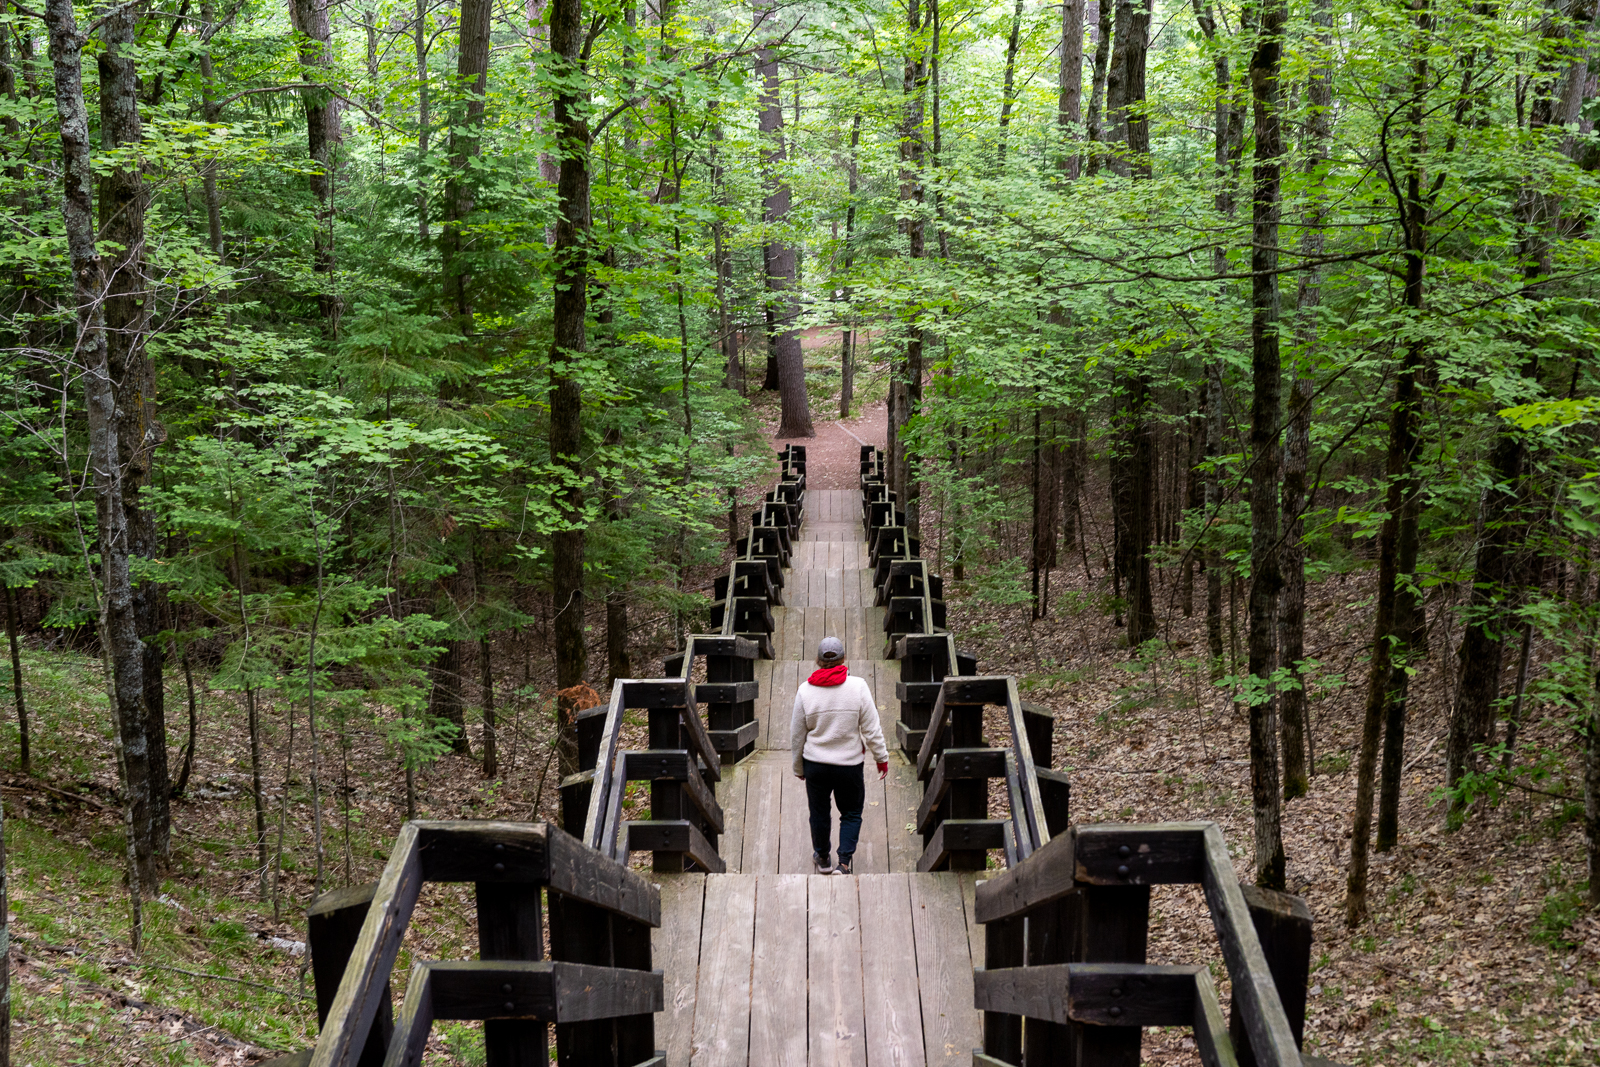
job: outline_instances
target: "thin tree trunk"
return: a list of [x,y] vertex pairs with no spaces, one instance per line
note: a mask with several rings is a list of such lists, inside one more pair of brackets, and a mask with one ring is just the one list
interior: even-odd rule
[[[1087,136],[1091,144],[1101,144],[1105,139],[1103,124],[1103,111],[1109,68],[1109,61],[1112,45],[1114,0],[1099,0],[1098,21],[1092,73],[1090,103],[1087,124]],[[1103,162],[1103,152],[1091,149],[1088,161],[1088,174],[1092,176],[1097,173]]]
[[[854,234],[857,208],[856,199],[859,190],[858,153],[863,116],[858,110],[852,121],[848,170],[848,195],[843,256],[843,273],[848,276],[854,265]],[[856,335],[853,311],[849,308],[853,290],[846,284],[842,292],[845,314],[850,320],[843,332],[841,343],[841,379],[840,418],[848,418],[853,400]]]
[[187,742],[178,779],[172,789],[172,796],[176,798],[184,795],[192,772],[194,752],[197,740],[199,717],[193,675],[187,648],[185,648],[180,657],[186,685],[189,721]]
[[[1415,512],[1409,499],[1414,493],[1416,382],[1426,348],[1420,337],[1404,347],[1391,413],[1387,457],[1387,516],[1380,529],[1378,543],[1377,603],[1359,759],[1345,908],[1346,925],[1353,928],[1368,916],[1367,885],[1379,738],[1393,702],[1404,702],[1406,643],[1410,632],[1408,607],[1397,596],[1404,575],[1402,558]],[[1421,316],[1425,291],[1428,210],[1423,190],[1423,99],[1430,79],[1428,53],[1432,40],[1433,18],[1425,0],[1417,0],[1410,88],[1414,96],[1407,116],[1411,153],[1404,170],[1405,187],[1399,207],[1404,225],[1405,275],[1401,301],[1412,315]]]
[[1024,0],[1016,0],[1008,39],[1003,78],[1002,100],[998,124],[997,167],[1003,173],[1007,152],[1007,139],[1014,99],[1015,71],[1024,5]]
[[20,626],[16,590],[8,585],[6,589],[7,630],[12,666],[14,701],[19,725],[19,768],[23,774],[31,774],[30,733],[25,697],[19,643],[19,632]]
[[137,950],[141,937],[142,893],[156,884],[158,855],[153,827],[149,752],[143,710],[143,649],[138,636],[129,563],[129,544],[118,443],[117,406],[109,365],[104,310],[101,300],[107,283],[96,240],[89,125],[83,92],[81,39],[70,0],[46,0],[45,21],[49,36],[62,155],[63,217],[72,274],[77,328],[76,355],[81,364],[88,428],[89,463],[93,479],[101,573],[99,628],[109,701],[115,716],[114,738],[122,780],[129,856],[128,873],[133,946]]
[[[1304,658],[1305,584],[1304,512],[1310,508],[1315,487],[1307,487],[1313,384],[1309,376],[1297,373],[1290,386],[1290,409],[1284,453],[1282,509],[1284,529],[1280,560],[1284,583],[1280,601],[1279,634],[1280,662],[1290,673],[1293,683],[1280,694],[1281,725],[1285,801],[1305,795],[1309,789],[1305,682],[1301,665]],[[1327,162],[1332,129],[1332,0],[1315,0],[1312,11],[1314,56],[1306,87],[1309,112],[1306,122],[1307,148],[1303,170],[1313,183]],[[1317,339],[1316,312],[1321,302],[1321,275],[1314,268],[1302,274],[1296,301],[1296,335],[1302,349],[1308,352]],[[1307,213],[1301,251],[1307,259],[1322,255],[1327,204],[1318,196]]]
[[479,641],[481,698],[483,713],[483,775],[488,778],[494,778],[499,774],[497,725],[494,692],[494,677],[491,639],[486,633]]
[[[588,97],[581,53],[585,29],[582,0],[552,0],[550,11],[551,66],[562,81],[554,100],[555,126],[560,137],[559,218],[556,229],[553,322],[554,334],[550,360],[551,464],[564,470],[566,487],[556,495],[563,528],[552,534],[553,632],[558,690],[568,690],[583,682],[587,672],[585,626],[583,497],[582,478],[582,398],[578,367],[587,348],[585,324],[588,285],[587,246],[591,220],[588,160],[590,138],[585,113]],[[574,701],[568,697],[560,698],[559,772],[564,776],[577,771]]]
[[421,242],[426,245],[430,237],[427,166],[431,134],[431,90],[428,63],[430,40],[427,29],[428,0],[415,0],[414,16],[412,25],[418,97],[418,142],[416,206],[418,221],[418,235]]
[[1277,665],[1277,599],[1281,585],[1278,550],[1279,486],[1279,421],[1281,412],[1280,305],[1277,270],[1282,142],[1279,108],[1282,37],[1287,19],[1287,0],[1270,0],[1262,9],[1259,43],[1250,65],[1256,143],[1253,182],[1252,296],[1251,521],[1251,578],[1249,603],[1248,668],[1254,689],[1250,696],[1250,751],[1255,821],[1255,875],[1258,886],[1281,890],[1285,888],[1285,859],[1282,838],[1276,701],[1272,694],[1272,677]]
[[[719,214],[712,224],[714,266],[716,277],[717,320],[719,344],[724,370],[724,387],[731,390],[737,386],[741,393],[746,392],[746,384],[739,372],[739,339],[730,314],[729,303],[732,284],[732,254],[727,245],[724,220]],[[714,117],[710,132],[709,160],[712,184],[718,205],[726,209],[731,203],[719,150],[723,137],[720,121],[720,103],[712,100],[709,109]]]
[[1533,631],[1532,623],[1524,623],[1521,639],[1521,646],[1512,707],[1508,713],[1504,756],[1502,760],[1502,772],[1509,772],[1513,765],[1528,677]]

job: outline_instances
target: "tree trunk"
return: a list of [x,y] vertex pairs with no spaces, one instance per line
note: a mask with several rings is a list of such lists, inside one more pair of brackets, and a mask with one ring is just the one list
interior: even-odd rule
[[1076,126],[1081,120],[1084,15],[1085,0],[1066,0],[1062,5],[1062,28],[1059,46],[1060,63],[1058,81],[1057,133],[1060,140],[1058,165],[1066,179],[1076,179],[1080,174],[1081,156],[1075,151],[1069,150],[1068,145],[1076,136]]
[[461,0],[456,91],[466,97],[456,103],[457,118],[451,123],[450,142],[451,165],[445,191],[445,218],[441,246],[446,297],[462,334],[472,333],[473,313],[470,285],[470,268],[467,261],[468,243],[462,228],[474,208],[473,183],[470,171],[481,150],[481,130],[485,108],[492,5],[489,0]]
[[150,760],[143,710],[143,647],[138,635],[129,564],[129,544],[118,443],[117,406],[108,360],[105,312],[101,299],[106,290],[105,267],[97,249],[93,194],[94,173],[90,155],[89,126],[82,85],[82,43],[70,0],[46,0],[45,21],[49,35],[62,148],[63,216],[71,267],[78,334],[76,347],[85,368],[82,375],[88,426],[89,464],[93,479],[101,573],[99,627],[108,693],[116,724],[114,735],[124,794],[129,856],[129,886],[135,948],[139,938],[142,894],[156,886],[158,859],[152,816]]
[[1279,108],[1282,37],[1287,15],[1286,0],[1272,0],[1262,8],[1259,44],[1250,65],[1255,131],[1255,162],[1253,180],[1252,298],[1251,517],[1251,576],[1249,606],[1248,668],[1254,690],[1250,695],[1250,751],[1255,818],[1255,878],[1260,887],[1285,889],[1285,860],[1282,841],[1276,701],[1272,694],[1272,677],[1277,665],[1277,598],[1281,585],[1278,550],[1279,474],[1278,438],[1281,398],[1277,256],[1282,145]]
[[472,756],[465,728],[464,703],[462,692],[464,647],[467,640],[460,638],[450,638],[442,641],[443,650],[439,653],[430,669],[431,679],[429,713],[432,718],[448,722],[457,728],[451,746],[453,751],[464,756]]
[[[848,276],[854,265],[854,234],[857,208],[856,199],[859,190],[858,153],[863,117],[858,110],[852,121],[848,170],[848,195],[843,256],[843,273]],[[840,418],[849,418],[853,398],[856,336],[853,313],[850,307],[852,289],[847,285],[843,288],[842,297],[848,322],[841,338],[841,377]]]
[[0,1067],[11,1067],[11,1001],[10,978],[10,937],[8,911],[9,899],[7,870],[8,860],[5,847],[3,801],[0,801],[0,945],[5,947],[4,953],[0,953]]
[[186,647],[181,656],[181,663],[184,675],[187,696],[188,716],[188,737],[178,778],[171,791],[171,796],[177,798],[185,794],[192,771],[199,721],[196,695],[191,666]]
[[[1279,637],[1280,663],[1291,673],[1294,684],[1280,693],[1281,741],[1284,766],[1284,800],[1293,800],[1309,791],[1306,733],[1307,702],[1301,665],[1304,657],[1305,583],[1304,512],[1310,509],[1315,488],[1307,486],[1313,384],[1309,377],[1297,374],[1290,387],[1290,409],[1284,453],[1282,509],[1284,530],[1280,561],[1284,584],[1280,600]],[[1332,127],[1332,0],[1315,0],[1311,17],[1316,30],[1311,42],[1315,50],[1307,85],[1309,112],[1306,122],[1307,147],[1304,171],[1313,181],[1327,161]],[[1320,272],[1314,268],[1302,273],[1297,296],[1296,331],[1301,347],[1309,352],[1318,335],[1314,313],[1321,303]],[[1301,250],[1306,258],[1322,255],[1327,204],[1318,197],[1307,212]]]
[[[1498,433],[1488,456],[1489,481],[1480,498],[1474,571],[1462,640],[1458,650],[1459,674],[1446,745],[1446,788],[1454,788],[1465,774],[1479,769],[1478,747],[1492,741],[1494,708],[1501,686],[1504,635],[1512,626],[1509,616],[1519,599],[1514,580],[1514,555],[1527,536],[1527,520],[1521,516],[1526,448],[1521,431],[1508,425]],[[1550,241],[1559,223],[1559,200],[1540,186],[1547,178],[1532,178],[1515,205],[1514,215],[1522,236],[1519,249],[1529,298],[1539,300],[1543,287],[1538,281],[1550,272]],[[1554,69],[1546,71],[1528,118],[1531,132],[1571,129],[1578,121],[1589,65],[1582,49],[1577,49],[1559,80]],[[1573,4],[1568,16],[1580,27],[1595,20],[1596,7],[1593,0]],[[1520,371],[1525,378],[1537,377],[1537,338],[1522,340],[1529,354]],[[1453,828],[1459,826],[1466,812],[1459,800],[1452,800],[1447,822]],[[1547,33],[1564,35],[1572,31],[1566,20],[1548,19]],[[1561,146],[1570,157],[1576,146],[1570,135]]]
[[[337,111],[329,89],[309,88],[300,91],[306,121],[308,155],[312,163],[309,176],[309,188],[318,206],[313,247],[313,273],[319,277],[318,303],[329,337],[337,336],[340,305],[333,287],[332,199],[333,147],[338,142]],[[290,11],[293,28],[307,39],[300,43],[299,56],[303,78],[309,82],[326,82],[330,76],[333,60],[331,34],[327,0],[291,0]]]
[[419,239],[425,246],[430,236],[430,209],[428,200],[427,159],[430,148],[431,130],[431,89],[428,65],[430,38],[427,29],[428,0],[415,0],[412,28],[418,95],[418,139],[416,207]]
[[1156,636],[1149,557],[1152,529],[1152,508],[1155,489],[1149,409],[1150,385],[1142,376],[1124,374],[1116,430],[1116,444],[1112,459],[1114,512],[1116,516],[1115,559],[1127,606],[1127,637],[1130,650]]
[[1154,170],[1150,157],[1149,124],[1144,106],[1146,94],[1146,61],[1150,20],[1150,11],[1143,5],[1130,5],[1124,54],[1125,64],[1122,122],[1126,129],[1129,173],[1134,177],[1151,178]]
[[1024,0],[1016,0],[1008,39],[1004,69],[1001,107],[998,124],[999,137],[997,149],[997,169],[1003,173],[1007,152],[1007,137],[1014,100],[1015,71],[1024,5]]
[[[130,558],[151,560],[158,555],[155,515],[141,505],[140,492],[151,480],[154,448],[165,435],[156,418],[155,373],[145,347],[150,328],[150,301],[145,266],[145,213],[149,201],[138,159],[106,170],[99,182],[100,237],[118,248],[109,262],[104,307],[108,369],[116,392],[118,452],[123,469],[121,490]],[[161,632],[166,598],[162,586],[146,580],[133,589],[136,628],[142,643],[143,712],[149,759],[152,843],[163,859],[170,851],[169,782],[164,711],[163,649],[153,636]],[[135,65],[136,15],[129,7],[109,16],[100,31],[105,46],[98,58],[102,152],[136,153],[143,139],[139,108],[139,76]]]
[[[787,226],[792,194],[784,170],[787,159],[778,60],[769,42],[758,49],[756,71],[763,84],[758,127],[763,140],[763,221],[769,232],[763,247],[766,290],[766,329],[769,357],[766,388],[775,386],[780,394],[781,415],[778,438],[814,437],[805,382],[804,355],[796,322],[800,313],[797,288],[795,248],[786,240],[773,236],[773,231]],[[775,31],[776,9],[764,6],[756,12],[756,34]]]
[[[1109,60],[1113,44],[1113,14],[1114,6],[1112,0],[1099,0],[1098,21],[1091,84],[1091,94],[1087,125],[1088,140],[1093,144],[1102,143],[1105,139],[1102,117],[1109,69]],[[1103,161],[1103,152],[1090,151],[1087,171],[1091,176],[1097,173]]]
[[[747,390],[740,372],[738,333],[735,329],[729,307],[730,294],[732,287],[732,254],[726,243],[726,224],[720,215],[712,223],[714,269],[716,276],[717,330],[724,371],[724,387],[731,390],[737,387],[742,394]],[[708,109],[714,117],[710,132],[709,161],[710,174],[718,205],[725,208],[731,205],[719,146],[723,139],[720,121],[720,102],[712,101]]]
[[[923,35],[925,30],[921,0],[911,0],[908,6],[908,36],[902,83],[899,195],[905,220],[902,224],[907,238],[907,256],[914,261],[925,257],[925,225],[922,210],[925,200],[923,167],[925,162],[924,119],[924,94],[928,85],[927,48]],[[915,536],[919,523],[916,498],[918,494],[904,440],[904,429],[920,404],[923,367],[924,334],[915,316],[910,323],[903,359],[891,375],[891,394],[887,436],[891,489],[898,494],[898,505],[905,511],[907,525]]]
[[[550,360],[551,464],[565,470],[565,487],[555,496],[564,526],[552,535],[553,638],[558,688],[565,691],[584,682],[587,671],[583,574],[585,550],[583,519],[581,393],[578,368],[586,351],[587,273],[587,242],[591,222],[588,162],[590,137],[585,115],[588,97],[581,55],[585,28],[582,0],[551,0],[550,35],[553,72],[562,79],[554,98],[554,121],[561,149],[558,195],[560,213],[556,228],[552,350]],[[565,696],[560,703],[559,771],[563,776],[576,772],[575,703]]]
[[[1378,550],[1377,602],[1359,759],[1345,910],[1346,926],[1354,927],[1366,918],[1369,847],[1380,732],[1390,715],[1390,701],[1404,702],[1406,643],[1410,632],[1408,607],[1397,598],[1407,538],[1416,536],[1403,527],[1414,522],[1415,511],[1409,498],[1414,495],[1417,403],[1416,378],[1425,353],[1425,342],[1417,337],[1403,349],[1391,413],[1386,463],[1388,483],[1386,502],[1388,514],[1379,531]],[[1424,303],[1429,218],[1422,171],[1424,140],[1424,98],[1430,79],[1428,52],[1432,40],[1433,17],[1426,6],[1416,9],[1411,84],[1413,102],[1407,111],[1410,151],[1403,174],[1405,184],[1398,206],[1403,224],[1405,269],[1402,303],[1414,317],[1420,317]]]
[[494,778],[499,774],[497,725],[494,695],[494,678],[491,639],[486,633],[479,639],[481,700],[483,712],[483,775],[488,778]]
[[7,630],[12,666],[14,699],[19,727],[19,768],[23,774],[31,774],[30,733],[25,698],[19,643],[19,616],[16,590],[8,585],[6,589]]

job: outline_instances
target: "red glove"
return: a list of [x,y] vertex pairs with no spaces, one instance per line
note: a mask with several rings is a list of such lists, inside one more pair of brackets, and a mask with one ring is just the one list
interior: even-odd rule
[[888,763],[886,762],[878,762],[876,764],[880,781],[886,777],[888,767]]

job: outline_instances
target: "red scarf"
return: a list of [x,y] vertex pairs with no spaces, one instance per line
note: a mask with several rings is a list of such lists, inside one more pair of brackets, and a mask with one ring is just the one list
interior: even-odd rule
[[808,679],[809,684],[821,687],[831,687],[840,685],[847,679],[847,664],[842,663],[836,666],[827,668],[821,668],[813,672]]

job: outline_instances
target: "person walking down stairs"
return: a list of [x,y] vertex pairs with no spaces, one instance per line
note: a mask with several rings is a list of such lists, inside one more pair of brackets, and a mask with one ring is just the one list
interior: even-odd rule
[[[806,783],[815,873],[849,875],[860,832],[865,795],[864,758],[870,749],[881,781],[887,776],[888,753],[871,687],[862,678],[849,676],[841,639],[829,636],[820,640],[815,661],[817,669],[798,687],[791,716],[791,743],[795,776]],[[839,861],[836,867],[830,863],[833,804],[839,811]]]

